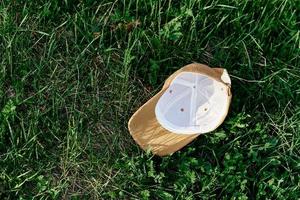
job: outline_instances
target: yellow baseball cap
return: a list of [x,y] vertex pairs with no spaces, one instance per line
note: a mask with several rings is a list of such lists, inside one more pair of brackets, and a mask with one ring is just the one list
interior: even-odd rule
[[181,68],[168,77],[160,91],[142,106],[133,114],[128,123],[128,128],[130,133],[136,142],[144,150],[150,149],[155,154],[161,156],[168,155],[180,149],[189,143],[194,139],[201,134],[211,132],[221,125],[225,118],[228,112],[232,96],[230,88],[231,81],[226,69],[220,68],[211,68],[206,65],[196,63],[192,63]]

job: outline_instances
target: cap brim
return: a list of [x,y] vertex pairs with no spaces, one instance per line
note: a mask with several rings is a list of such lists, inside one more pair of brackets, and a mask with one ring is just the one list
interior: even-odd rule
[[159,99],[166,89],[163,89],[158,93],[154,96],[141,107],[136,111],[129,121],[128,125],[129,131],[135,141],[139,144],[142,149],[146,150],[150,149],[154,154],[161,156],[168,155],[180,149],[189,143],[200,134],[176,134],[169,131],[163,128],[159,123],[156,118],[155,111],[155,107]]

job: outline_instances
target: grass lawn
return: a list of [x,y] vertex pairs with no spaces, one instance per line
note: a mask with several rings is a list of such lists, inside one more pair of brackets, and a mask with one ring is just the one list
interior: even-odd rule
[[[296,0],[271,0],[267,1],[225,0],[146,0],[93,1],[89,0],[54,0],[50,1],[0,0],[0,199],[285,199],[300,199],[300,193],[300,11],[300,3]],[[229,114],[223,124],[214,132],[200,136],[180,151],[162,158],[143,152],[132,139],[127,128],[128,119],[135,111],[161,88],[166,77],[179,68],[192,62],[203,63],[213,67],[222,66],[231,74],[233,98]]]

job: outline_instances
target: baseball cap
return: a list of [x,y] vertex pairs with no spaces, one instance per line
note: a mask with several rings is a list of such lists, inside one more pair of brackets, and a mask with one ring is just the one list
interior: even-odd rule
[[226,69],[220,68],[211,68],[203,64],[193,63],[183,67],[175,72],[167,78],[161,90],[143,105],[133,114],[128,123],[128,129],[133,138],[140,147],[145,150],[150,149],[152,153],[161,156],[172,154],[192,141],[201,134],[207,133],[212,131],[222,124],[228,112],[232,96],[230,88],[231,86],[231,81]]

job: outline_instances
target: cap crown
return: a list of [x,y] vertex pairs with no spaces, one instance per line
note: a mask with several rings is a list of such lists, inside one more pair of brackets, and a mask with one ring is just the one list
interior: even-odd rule
[[[212,131],[221,124],[228,110],[229,101],[227,87],[224,82],[218,81],[214,78],[204,74],[193,72],[181,72],[173,79],[168,88],[160,98],[155,107],[155,114],[158,121],[164,128],[174,133],[181,134],[187,134],[204,133]],[[225,81],[230,83],[230,79],[227,73],[221,78],[227,80]]]

